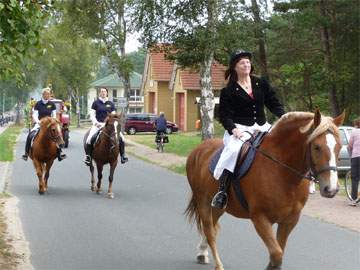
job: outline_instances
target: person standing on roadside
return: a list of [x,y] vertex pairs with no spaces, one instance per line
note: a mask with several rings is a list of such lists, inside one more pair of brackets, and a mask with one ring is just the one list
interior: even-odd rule
[[348,146],[348,150],[351,158],[351,180],[352,184],[351,191],[351,196],[353,200],[350,204],[352,206],[357,206],[356,201],[358,197],[358,189],[360,177],[360,118],[358,118],[354,121],[354,125],[355,129],[352,130]]

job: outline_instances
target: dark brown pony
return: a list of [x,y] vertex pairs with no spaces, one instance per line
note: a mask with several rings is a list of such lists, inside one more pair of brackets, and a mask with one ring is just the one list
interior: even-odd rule
[[[218,188],[218,184],[209,171],[209,163],[214,154],[222,145],[222,140],[206,140],[189,154],[186,166],[188,180],[192,190],[192,197],[186,210],[189,220],[196,221],[199,231],[202,236],[197,257],[198,263],[208,263],[208,246],[210,246],[215,263],[215,269],[220,270],[224,269],[217,250],[216,237],[219,228],[218,220],[225,211],[238,218],[250,218],[257,232],[267,247],[270,257],[270,261],[266,269],[281,269],[282,260],[288,236],[299,220],[300,214],[307,200],[309,181],[300,176],[312,169],[320,185],[320,192],[323,197],[334,197],[339,188],[336,167],[336,163],[341,145],[337,126],[341,125],[344,119],[344,113],[335,119],[322,116],[318,110],[316,113],[294,112],[283,115],[264,139],[259,149],[268,154],[299,172],[299,174],[258,152],[250,170],[240,181],[240,185],[249,206],[248,210],[244,209],[238,200],[232,187],[229,188],[229,200],[225,210],[216,209],[211,207],[211,201]],[[276,237],[271,229],[274,223],[278,224]]]
[[[118,162],[119,151],[119,147],[120,125],[119,126],[120,116],[117,114],[109,114],[105,120],[105,126],[101,130],[98,140],[94,146],[92,154],[92,158],[95,162],[97,167],[98,177],[98,182],[95,188],[94,167],[92,161],[90,166],[91,178],[91,190],[95,191],[99,194],[101,191],[101,186],[103,166],[108,163],[110,164],[109,186],[107,196],[112,199],[114,195],[112,191],[112,185],[114,172]],[[85,134],[84,141],[84,148],[89,132],[89,131]]]
[[58,146],[64,144],[61,130],[59,121],[50,117],[46,117],[41,119],[39,132],[34,141],[31,149],[29,155],[33,162],[37,175],[39,179],[39,193],[43,195],[46,190],[47,192],[49,173],[51,168],[54,161],[57,156],[57,150]]

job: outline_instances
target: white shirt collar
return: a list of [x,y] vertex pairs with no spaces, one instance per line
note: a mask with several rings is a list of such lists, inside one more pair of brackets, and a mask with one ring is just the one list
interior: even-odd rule
[[108,101],[108,97],[102,98],[103,97],[99,97],[99,101],[100,100],[104,103]]
[[50,100],[46,100],[42,98],[43,99],[41,99],[43,104],[47,104],[49,101]]

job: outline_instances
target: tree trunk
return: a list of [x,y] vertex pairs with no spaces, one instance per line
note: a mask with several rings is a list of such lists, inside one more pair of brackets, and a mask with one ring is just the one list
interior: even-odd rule
[[214,95],[212,89],[212,80],[211,71],[212,65],[214,58],[214,54],[216,38],[217,11],[217,0],[209,0],[207,7],[208,16],[207,29],[210,35],[210,42],[207,48],[206,56],[200,67],[200,85],[201,89],[200,108],[202,127],[202,140],[213,138],[214,134],[214,121],[213,123],[214,115]]
[[310,74],[308,69],[306,65],[305,63],[305,65],[303,75],[303,87],[305,95],[307,96],[308,102],[307,106],[309,111],[313,111],[314,110],[313,106],[312,95],[310,87]]
[[[322,46],[324,51],[324,60],[328,81],[329,79],[329,90],[328,94],[330,103],[330,107],[332,116],[336,116],[340,114],[340,110],[337,95],[337,91],[335,79],[334,77],[336,73],[333,66],[332,53],[333,49],[331,45],[331,34],[330,29],[326,25],[322,25],[320,29]],[[327,14],[327,1],[321,0],[320,3],[320,13],[323,18],[329,17]]]
[[201,89],[200,108],[202,127],[202,140],[213,138],[214,134],[214,125],[213,121],[214,115],[214,95],[212,90],[211,77],[211,67],[213,60],[213,54],[210,54],[208,58],[203,62],[200,68],[200,81]]
[[257,40],[259,51],[259,56],[261,75],[267,79],[269,79],[269,77],[267,65],[267,61],[265,45],[265,36],[263,28],[263,23],[260,16],[260,10],[256,0],[252,0],[251,2],[252,4],[251,9],[252,9],[255,25],[255,37]]

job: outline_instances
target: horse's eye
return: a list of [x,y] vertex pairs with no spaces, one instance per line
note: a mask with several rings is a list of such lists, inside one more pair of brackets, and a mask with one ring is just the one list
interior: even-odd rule
[[320,151],[321,150],[321,146],[319,145],[314,145],[314,149],[317,151]]

